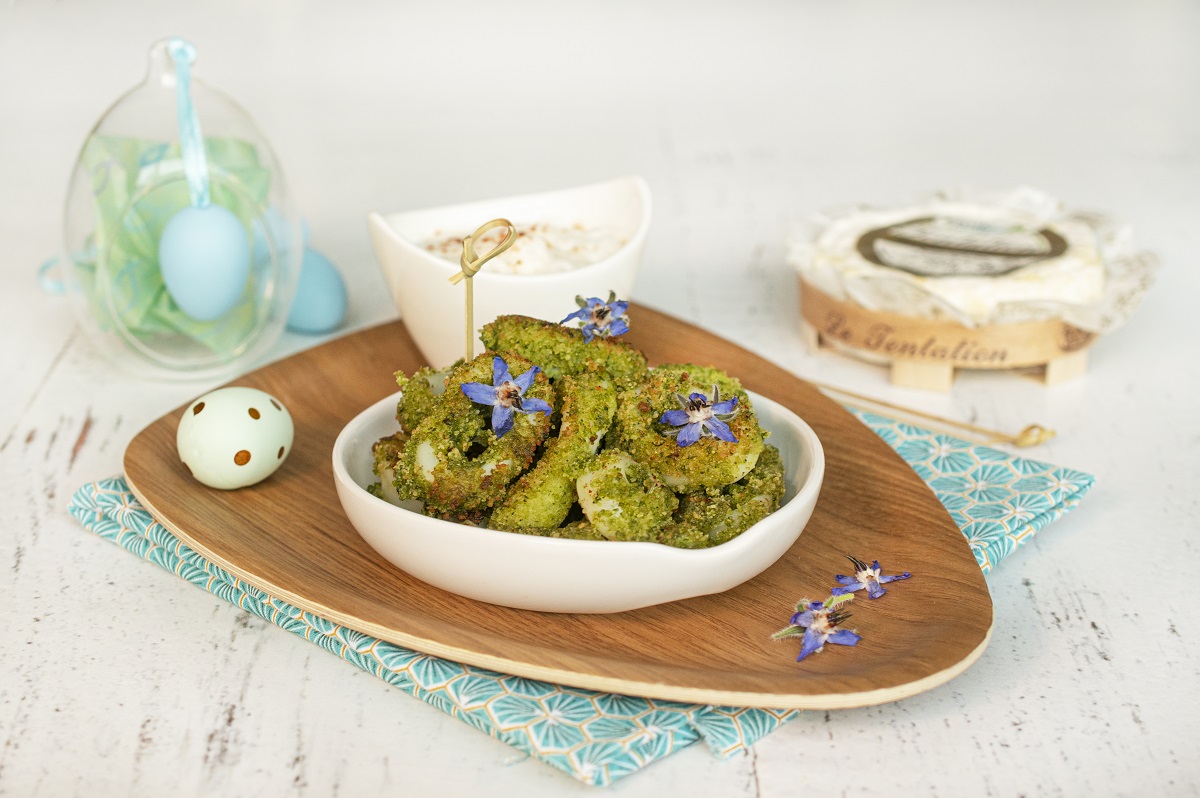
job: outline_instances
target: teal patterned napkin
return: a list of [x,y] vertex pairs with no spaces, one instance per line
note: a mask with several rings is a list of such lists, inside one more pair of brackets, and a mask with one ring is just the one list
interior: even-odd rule
[[[590,785],[605,785],[702,739],[718,758],[738,754],[799,713],[795,711],[698,705],[603,693],[520,678],[421,654],[339,625],[285,603],[224,571],[187,547],[137,502],[123,479],[114,478],[82,486],[73,497],[69,510],[87,529],[234,604],[320,646],[364,670]],[[932,488],[961,528],[985,574],[1044,526],[1075,506],[1093,484],[1091,475],[1019,457],[870,413],[851,411],[897,451]]]
[[1012,455],[1003,451],[932,431],[870,412],[846,408],[894,449],[928,484],[962,531],[985,575],[1038,531],[1073,508],[1094,484],[1094,477],[1089,474]]

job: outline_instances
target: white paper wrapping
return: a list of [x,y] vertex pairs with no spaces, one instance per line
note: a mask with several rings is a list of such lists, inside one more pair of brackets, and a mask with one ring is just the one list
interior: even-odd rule
[[968,327],[1059,319],[1090,332],[1105,333],[1120,326],[1131,315],[1153,281],[1158,258],[1135,248],[1130,230],[1096,214],[1068,211],[1058,200],[1041,191],[1026,187],[999,194],[943,193],[908,206],[886,209],[858,206],[824,213],[799,226],[789,241],[788,260],[804,280],[832,297],[851,301],[867,309],[958,322]]

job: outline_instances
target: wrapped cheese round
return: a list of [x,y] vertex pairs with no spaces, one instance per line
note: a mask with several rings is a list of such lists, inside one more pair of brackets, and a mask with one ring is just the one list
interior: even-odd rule
[[1094,213],[1068,212],[1060,202],[1037,189],[1023,188],[997,195],[945,194],[905,206],[888,209],[856,207],[814,218],[790,243],[789,259],[804,283],[835,299],[851,302],[868,310],[957,323],[973,327],[1059,319],[1088,333],[1104,333],[1119,326],[1133,312],[1153,279],[1156,257],[1134,249],[1129,231]]

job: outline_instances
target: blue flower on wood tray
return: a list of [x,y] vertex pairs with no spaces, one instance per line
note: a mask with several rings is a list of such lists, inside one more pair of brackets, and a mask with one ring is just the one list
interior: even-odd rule
[[881,586],[894,581],[912,578],[911,574],[907,571],[897,575],[882,575],[882,569],[878,560],[873,561],[869,567],[864,562],[854,557],[847,557],[855,567],[855,574],[847,576],[839,574],[834,577],[840,584],[831,591],[834,596],[846,595],[859,590],[865,589],[870,599],[880,598],[887,591]]
[[493,362],[493,386],[477,382],[462,383],[461,390],[474,403],[492,406],[492,430],[499,439],[513,427],[515,412],[530,414],[538,412],[550,415],[553,409],[542,399],[524,397],[524,393],[532,384],[541,368],[534,366],[514,379],[511,375],[504,359],[496,355]]
[[773,640],[781,640],[798,636],[802,637],[802,646],[796,661],[801,661],[810,655],[822,651],[826,643],[848,646],[855,646],[862,638],[855,631],[838,628],[850,618],[850,614],[842,605],[852,600],[853,596],[845,595],[832,597],[823,601],[811,601],[803,598],[796,604],[796,613],[790,618],[790,625],[772,635]]

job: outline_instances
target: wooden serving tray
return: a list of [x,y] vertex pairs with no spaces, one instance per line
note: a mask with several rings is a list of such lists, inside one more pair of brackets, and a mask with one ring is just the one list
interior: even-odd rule
[[[424,362],[401,322],[392,322],[341,338],[256,371],[232,383],[263,389],[285,402],[296,424],[295,448],[279,471],[260,485],[228,492],[209,489],[192,480],[176,454],[175,433],[184,406],[149,425],[128,446],[123,467],[132,492],[164,525],[205,557],[274,596],[348,627],[415,650],[516,675],[605,691],[690,702],[776,708],[830,709],[882,703],[912,695],[951,680],[981,656],[992,631],[992,605],[985,581],[959,529],[921,478],[876,435],[813,387],[754,354],[693,326],[644,307],[633,307],[627,340],[644,351],[652,365],[670,362],[710,363],[739,377],[747,388],[777,400],[804,418],[823,441],[827,463],[823,491],[810,523],[786,555],[760,576],[728,592],[611,615],[556,615],[485,604],[434,588],[397,569],[374,552],[347,522],[335,493],[331,465],[331,447],[341,428],[364,408],[394,391],[393,370],[412,372]],[[799,597],[825,598],[835,575],[852,569],[845,555],[881,560],[887,572],[912,571],[913,579],[893,585],[880,601],[855,600],[851,625],[864,637],[856,648],[832,646],[798,664],[799,641],[772,642],[770,634],[786,626]]]

